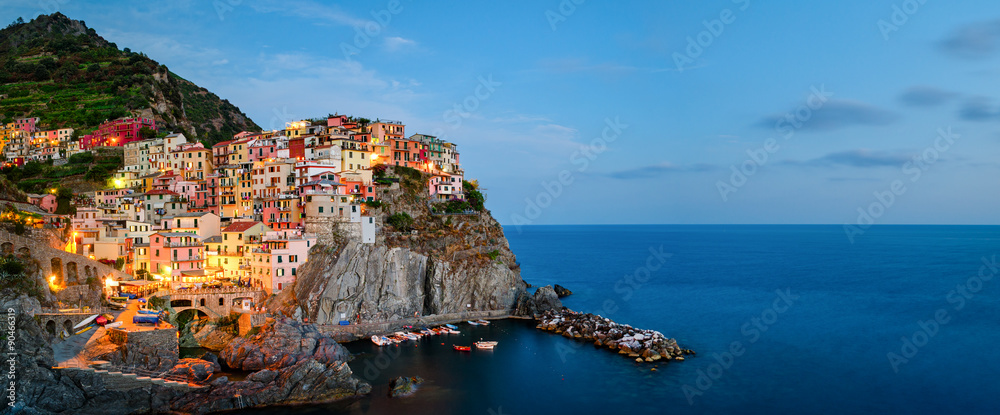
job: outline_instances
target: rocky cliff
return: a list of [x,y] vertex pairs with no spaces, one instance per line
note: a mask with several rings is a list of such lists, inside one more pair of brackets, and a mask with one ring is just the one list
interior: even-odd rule
[[[364,244],[353,238],[329,238],[310,252],[309,260],[298,272],[296,284],[272,301],[269,308],[290,316],[305,317],[317,324],[336,324],[341,320],[356,321],[359,314],[362,322],[386,321],[426,315],[488,310],[512,310],[528,285],[520,277],[520,269],[499,224],[487,210],[471,211],[466,214],[434,214],[431,209],[440,207],[428,202],[424,183],[430,178],[413,169],[397,169],[387,172],[402,177],[401,183],[379,187],[377,192],[381,205],[377,207],[366,206],[365,215],[374,216],[379,226],[376,244]],[[390,216],[405,214],[413,219],[412,225],[394,225]]]

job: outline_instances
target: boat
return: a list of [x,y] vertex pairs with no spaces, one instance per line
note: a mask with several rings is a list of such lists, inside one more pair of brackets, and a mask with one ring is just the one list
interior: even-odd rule
[[379,346],[384,346],[390,344],[391,342],[387,337],[383,336],[372,335],[371,339],[373,343]]
[[93,325],[90,325],[80,330],[75,332],[74,334],[78,335],[83,333],[86,332],[94,327]]
[[474,342],[475,346],[479,349],[492,349],[496,346],[498,342],[492,341],[482,341],[478,342]]
[[476,326],[476,325],[480,325],[480,323],[476,321],[467,321],[468,324]]
[[458,327],[452,324],[446,324],[443,326],[453,330],[456,330]]
[[105,326],[108,322],[108,321],[106,317],[102,315],[100,315],[95,319],[95,323],[101,326]]
[[104,326],[106,328],[116,328],[122,326],[123,322],[121,321],[117,321],[115,322],[109,323]]
[[469,346],[465,346],[453,345],[453,348],[458,351],[471,351],[471,347]]
[[73,330],[76,330],[81,328],[87,325],[92,323],[99,315],[100,314],[96,314],[86,318],[74,326],[73,325]]
[[483,320],[479,320],[476,322],[480,325],[489,325],[490,323],[489,321]]
[[159,314],[159,311],[155,310],[138,309],[138,313],[143,314],[148,314],[150,315]]

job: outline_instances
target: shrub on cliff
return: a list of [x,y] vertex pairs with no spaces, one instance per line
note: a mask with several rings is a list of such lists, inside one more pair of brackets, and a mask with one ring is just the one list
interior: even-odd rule
[[392,215],[387,218],[386,221],[389,225],[398,230],[404,232],[411,230],[414,222],[413,218],[408,214],[404,212],[400,212]]
[[33,297],[42,298],[42,292],[36,280],[26,273],[26,268],[22,260],[12,255],[7,255],[0,258],[0,289],[5,290],[11,290],[18,294],[26,294]]
[[484,209],[485,197],[478,189],[476,184],[467,181],[463,181],[463,187],[466,199],[471,207],[477,211],[481,211]]

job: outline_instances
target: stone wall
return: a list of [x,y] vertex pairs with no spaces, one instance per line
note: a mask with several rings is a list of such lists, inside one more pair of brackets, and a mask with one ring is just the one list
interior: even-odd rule
[[260,327],[264,325],[266,318],[266,314],[257,314],[243,313],[238,320],[238,332],[240,336],[244,336],[248,333],[255,327]]

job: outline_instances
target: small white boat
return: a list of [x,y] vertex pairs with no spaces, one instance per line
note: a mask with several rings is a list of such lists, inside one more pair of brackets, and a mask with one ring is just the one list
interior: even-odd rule
[[458,327],[452,324],[445,324],[444,326],[455,331]]
[[468,324],[476,326],[481,324],[477,321],[467,321]]
[[476,342],[474,343],[477,349],[492,349],[499,343],[495,341],[479,341],[481,342]]
[[104,326],[106,328],[115,328],[119,327],[123,325],[123,322],[121,321],[117,321],[115,322],[109,323]]
[[87,325],[92,323],[99,315],[100,314],[95,314],[83,320],[79,323],[74,326],[72,330],[76,330],[81,328]]
[[385,336],[381,336],[373,335],[371,339],[373,343],[379,346],[383,346],[387,345],[391,343],[389,339]]
[[479,320],[476,322],[480,325],[489,325],[490,323],[489,321],[485,320]]

